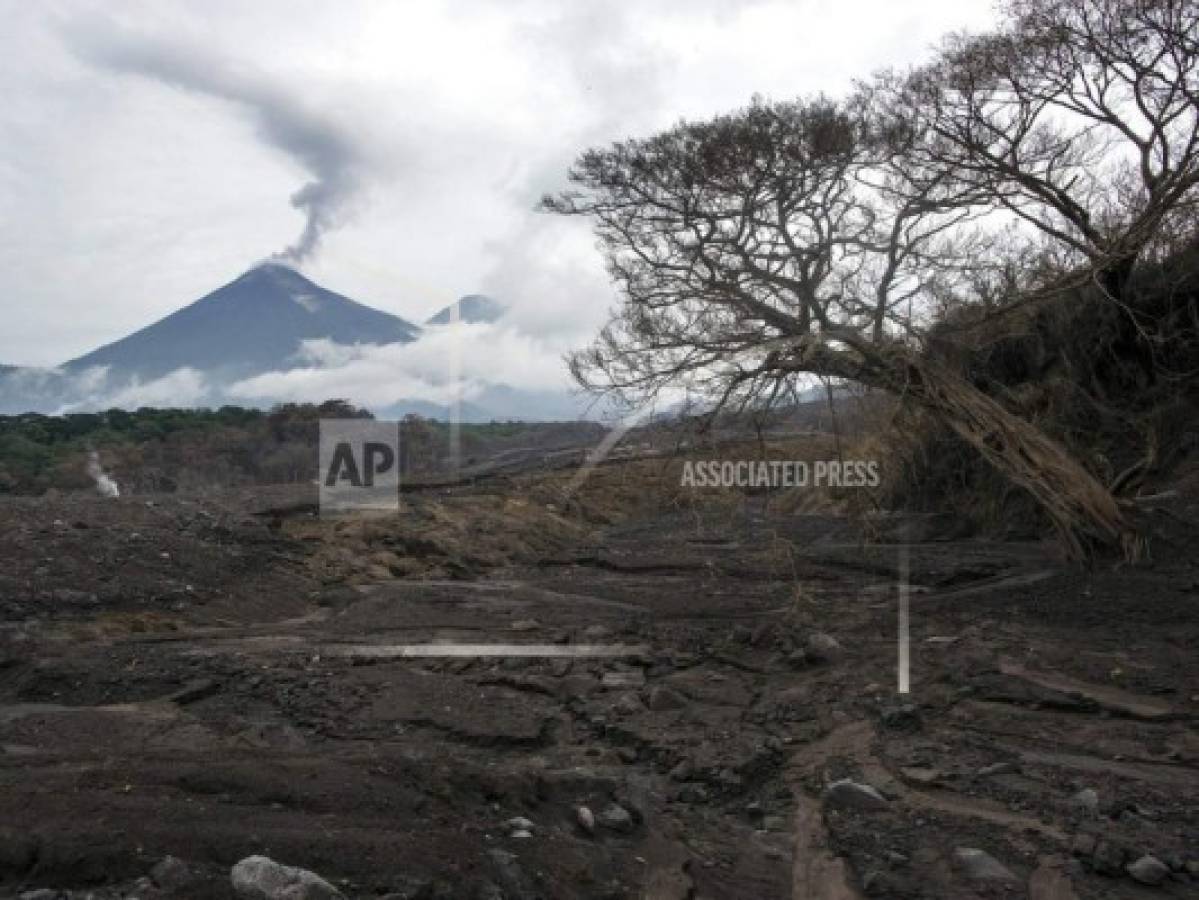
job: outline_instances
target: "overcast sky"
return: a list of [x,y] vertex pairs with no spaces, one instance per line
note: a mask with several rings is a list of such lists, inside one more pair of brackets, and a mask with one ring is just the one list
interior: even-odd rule
[[992,17],[989,0],[787,0],[783,2],[525,0],[386,2],[65,2],[0,1],[0,292],[4,305],[0,363],[52,365],[125,335],[214,289],[265,257],[290,250],[303,257],[302,270],[326,287],[417,322],[462,294],[484,291],[512,304],[514,325],[547,355],[585,343],[615,301],[584,223],[533,212],[540,194],[562,188],[570,160],[587,146],[651,132],[681,118],[703,117],[744,104],[755,92],[777,99],[818,92],[837,94],[876,68],[917,62],[946,30],[984,28]]

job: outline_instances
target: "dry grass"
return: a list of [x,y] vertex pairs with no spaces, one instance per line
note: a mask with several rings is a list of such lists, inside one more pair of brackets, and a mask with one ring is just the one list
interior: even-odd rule
[[[694,516],[696,522],[742,515],[747,493],[739,489],[699,488],[681,485],[684,461],[707,459],[817,460],[834,458],[832,439],[826,436],[776,443],[738,442],[676,456],[613,461],[585,470],[568,470],[496,480],[470,490],[407,495],[399,514],[289,520],[284,526],[287,534],[309,544],[308,570],[324,582],[368,583],[399,577],[457,577],[512,564],[531,563],[587,542],[602,528],[666,512]],[[776,503],[792,502],[778,491]]]

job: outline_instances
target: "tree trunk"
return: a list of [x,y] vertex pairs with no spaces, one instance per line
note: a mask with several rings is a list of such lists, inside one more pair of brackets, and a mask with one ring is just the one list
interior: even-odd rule
[[1137,262],[1136,254],[1120,256],[1101,265],[1096,270],[1095,276],[1100,286],[1110,299],[1120,302],[1126,301],[1127,289]]
[[912,368],[918,373],[919,383],[910,385],[909,394],[917,402],[936,415],[1007,478],[1029,491],[1050,517],[1070,558],[1086,559],[1099,547],[1117,548],[1128,561],[1140,559],[1144,545],[1113,494],[1061,445],[1032,423],[1016,415],[958,375],[931,366],[923,361]]
[[1112,493],[1064,448],[1035,425],[1013,413],[958,374],[901,345],[857,347],[856,352],[836,350],[821,344],[806,344],[793,356],[776,360],[783,368],[851,379],[905,397],[938,417],[1007,478],[1029,491],[1052,520],[1069,558],[1087,559],[1099,548],[1118,549],[1128,561],[1135,561],[1143,555],[1144,544]]

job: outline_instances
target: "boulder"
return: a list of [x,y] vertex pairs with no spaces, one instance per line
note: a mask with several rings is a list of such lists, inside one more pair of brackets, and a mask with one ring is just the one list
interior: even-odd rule
[[264,856],[255,855],[245,858],[231,868],[231,882],[235,894],[243,900],[345,900],[344,895],[323,878],[307,870],[280,864]]
[[632,831],[634,827],[634,821],[628,810],[618,804],[612,803],[599,813],[595,820],[603,827],[622,833],[627,833]]
[[526,817],[518,816],[509,819],[503,824],[508,832],[510,837],[529,837],[536,826],[534,822]]
[[885,808],[889,802],[874,787],[868,784],[855,782],[850,779],[841,779],[828,785],[825,791],[825,801],[828,806],[861,810],[876,810]]
[[1018,880],[1014,873],[988,853],[980,849],[965,847],[959,847],[954,850],[954,860],[965,876],[971,880],[983,882],[1003,882],[1014,883]]
[[1146,854],[1129,864],[1125,869],[1129,876],[1140,883],[1152,886],[1160,885],[1170,874],[1170,870],[1162,861],[1151,855]]
[[596,818],[588,806],[579,806],[576,811],[576,818],[579,825],[582,830],[589,834],[594,832],[596,824]]
[[820,632],[815,632],[809,636],[803,649],[807,660],[812,663],[832,663],[841,659],[844,655],[844,651],[840,643],[830,635]]
[[1069,798],[1068,804],[1071,809],[1087,817],[1095,817],[1099,811],[1099,797],[1096,791],[1090,788],[1084,788]]

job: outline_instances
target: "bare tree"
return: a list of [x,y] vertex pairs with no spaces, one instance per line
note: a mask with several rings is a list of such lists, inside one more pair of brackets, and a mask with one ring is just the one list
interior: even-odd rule
[[1122,300],[1133,267],[1175,212],[1194,203],[1199,177],[1199,5],[1193,0],[1007,0],[1004,25],[993,34],[949,38],[934,62],[904,76],[884,75],[874,85],[875,98],[884,98],[893,121],[915,137],[908,153],[917,167],[983,189],[997,204],[1091,265],[1108,294]]
[[918,178],[896,156],[894,141],[880,140],[855,109],[820,98],[811,102],[761,103],[708,122],[682,124],[647,140],[633,140],[583,154],[569,174],[575,189],[542,201],[549,211],[592,218],[612,276],[625,302],[592,347],[571,357],[572,372],[582,386],[639,402],[667,391],[705,396],[718,408],[768,403],[803,374],[843,378],[905,395],[938,415],[1008,476],[1031,491],[1056,523],[1069,549],[1080,556],[1095,542],[1121,544],[1132,554],[1136,540],[1111,494],[1057,444],[954,373],[918,352],[931,296],[947,281],[965,277],[972,249],[965,226],[979,200],[975,186],[950,178]]

